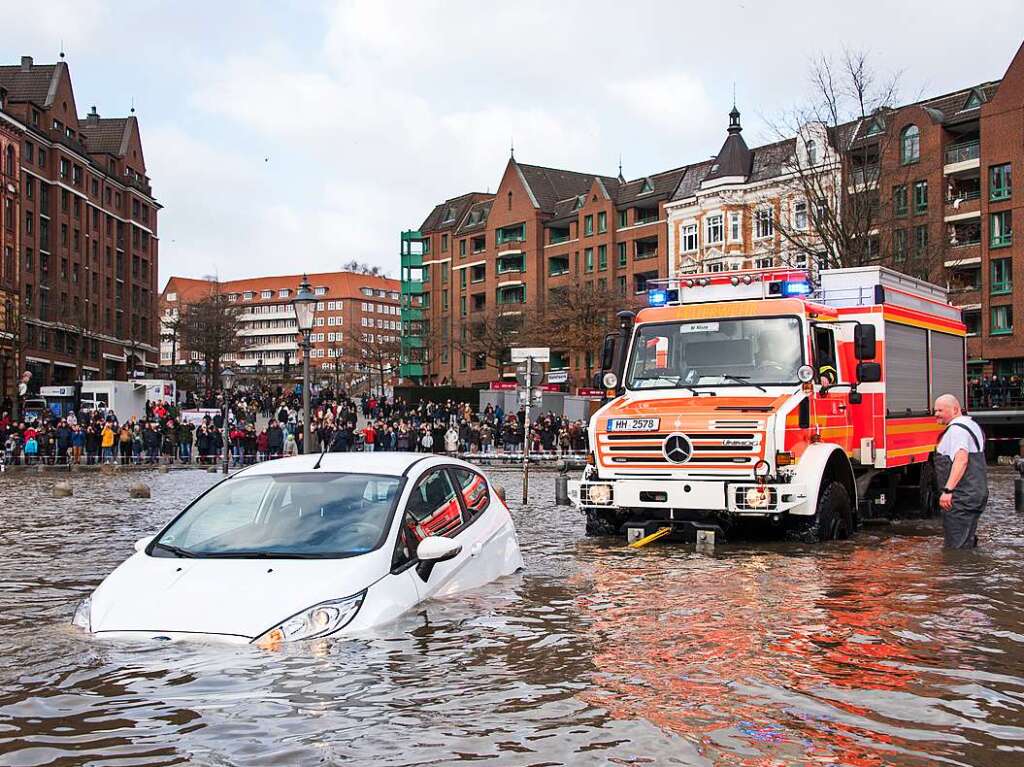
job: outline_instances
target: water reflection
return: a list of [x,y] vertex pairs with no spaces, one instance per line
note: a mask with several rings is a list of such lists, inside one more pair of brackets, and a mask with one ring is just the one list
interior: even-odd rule
[[[383,631],[350,641],[290,647],[278,653],[210,644],[109,644],[85,640],[67,625],[76,602],[179,506],[218,478],[196,472],[149,476],[153,500],[127,500],[127,486],[138,476],[77,479],[75,498],[48,499],[49,478],[0,478],[0,616],[0,764],[311,764],[315,763],[434,764],[473,759],[498,764],[804,764],[889,765],[959,764],[1014,765],[1024,762],[1024,677],[1020,571],[1024,550],[1020,521],[1006,503],[997,503],[982,523],[985,547],[977,553],[943,554],[934,522],[871,529],[850,542],[820,548],[769,544],[727,546],[713,559],[668,546],[637,552],[582,538],[582,522],[572,510],[539,502],[523,510],[516,501],[517,476],[505,476],[528,570],[462,598],[428,604]],[[553,476],[534,477],[537,497],[552,497]],[[993,498],[1006,498],[1011,486],[1005,474],[994,482]]]

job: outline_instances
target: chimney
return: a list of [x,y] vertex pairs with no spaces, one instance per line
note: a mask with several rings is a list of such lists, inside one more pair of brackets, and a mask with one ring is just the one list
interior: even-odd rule
[[30,71],[32,67],[33,63],[33,58],[30,56],[21,56],[21,71],[26,72]]
[[86,123],[89,125],[97,125],[100,117],[94,104],[91,109],[86,118]]

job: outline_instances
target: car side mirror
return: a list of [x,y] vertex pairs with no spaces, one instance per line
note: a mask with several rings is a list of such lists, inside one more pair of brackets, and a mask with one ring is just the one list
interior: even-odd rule
[[856,359],[861,360],[873,360],[877,355],[875,326],[868,324],[859,323],[855,326],[854,333],[854,351]]
[[149,536],[138,539],[134,544],[134,550],[139,553],[143,553],[150,543],[151,543],[155,536]]
[[453,559],[461,553],[462,545],[453,539],[437,536],[428,536],[418,543],[416,555],[419,562],[416,568],[418,574],[425,583],[428,579],[433,569],[436,564]]
[[876,362],[859,362],[857,366],[857,378],[859,383],[872,383],[881,381],[882,372],[880,364]]

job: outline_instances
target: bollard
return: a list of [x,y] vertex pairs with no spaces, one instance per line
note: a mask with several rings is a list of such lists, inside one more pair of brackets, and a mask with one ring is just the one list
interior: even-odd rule
[[555,484],[555,503],[560,506],[565,505],[569,505],[570,501],[568,491],[568,476],[564,474],[560,474],[556,477]]
[[60,498],[69,497],[73,496],[73,490],[71,484],[66,481],[62,481],[55,483],[52,492],[53,497]]
[[697,530],[696,546],[695,549],[697,553],[709,555],[713,555],[715,547],[715,532],[712,530]]
[[141,483],[134,483],[129,488],[129,497],[134,498],[151,498],[151,491],[148,485]]

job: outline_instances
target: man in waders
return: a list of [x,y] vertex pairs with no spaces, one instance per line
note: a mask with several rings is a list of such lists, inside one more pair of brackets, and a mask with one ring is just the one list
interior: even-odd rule
[[939,505],[942,511],[945,542],[945,548],[969,549],[977,546],[976,533],[978,518],[987,505],[988,491],[983,432],[974,420],[963,414],[960,402],[954,395],[944,394],[935,401],[934,410],[938,422],[946,426],[939,440],[934,456],[937,483],[940,488]]

